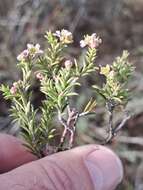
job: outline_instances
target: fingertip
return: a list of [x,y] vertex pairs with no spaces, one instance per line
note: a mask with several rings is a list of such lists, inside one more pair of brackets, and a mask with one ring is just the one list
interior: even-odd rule
[[22,141],[19,139],[13,136],[5,134],[0,134],[0,173],[3,173],[11,170],[23,164],[27,163],[31,161],[36,160],[36,157],[29,152],[22,144]]
[[[114,190],[121,181],[123,177],[123,169],[122,164],[120,160],[116,154],[113,151],[106,147],[98,145],[86,145],[80,147],[74,148],[68,151],[60,152],[40,160],[39,160],[44,166],[45,167],[47,162],[49,161],[53,161],[51,162],[55,163],[64,169],[76,187],[75,189],[78,189],[82,187],[82,189],[86,189],[105,190]],[[73,171],[75,174],[77,175],[73,175]]]
[[88,170],[92,181],[96,190],[105,190],[103,189],[110,190],[114,190],[117,185],[122,181],[123,177],[123,167],[121,161],[117,155],[111,150],[108,148],[102,146],[98,146],[98,150],[92,152],[87,155],[85,159],[85,164]]

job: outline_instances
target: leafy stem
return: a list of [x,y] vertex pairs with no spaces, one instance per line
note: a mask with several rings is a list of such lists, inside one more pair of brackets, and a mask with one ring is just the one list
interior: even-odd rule
[[[21,79],[13,84],[10,88],[4,85],[1,85],[1,89],[5,98],[12,101],[11,111],[11,115],[14,121],[18,122],[21,129],[21,134],[25,140],[25,146],[34,154],[40,158],[54,152],[72,148],[74,141],[76,126],[79,118],[91,114],[95,113],[95,108],[97,103],[94,98],[90,99],[81,113],[79,112],[79,108],[72,107],[69,102],[72,96],[78,96],[79,94],[75,92],[75,87],[80,86],[81,84],[79,79],[92,73],[97,70],[105,77],[105,81],[102,87],[93,86],[97,93],[101,95],[106,103],[107,108],[109,112],[109,135],[105,142],[109,142],[122,127],[129,118],[127,116],[117,127],[113,128],[113,115],[115,107],[126,104],[128,100],[128,91],[126,87],[127,80],[131,75],[134,69],[127,61],[128,53],[124,51],[122,56],[117,58],[113,64],[98,68],[95,64],[97,49],[102,41],[94,32],[91,36],[87,35],[83,37],[85,38],[79,42],[82,48],[87,47],[83,60],[80,64],[76,59],[71,60],[67,59],[67,55],[64,53],[66,49],[73,41],[72,33],[67,30],[63,29],[61,31],[57,31],[54,33],[50,31],[46,33],[45,37],[47,40],[48,46],[45,51],[41,50],[39,44],[27,44],[27,48],[17,56],[18,64],[19,68],[21,69],[22,75]],[[33,94],[33,85],[35,80],[44,98],[41,102],[41,106],[35,109],[31,102]],[[63,126],[63,129],[58,147],[53,146],[53,138],[56,138],[57,130],[55,126],[55,119],[58,114],[58,122]]]

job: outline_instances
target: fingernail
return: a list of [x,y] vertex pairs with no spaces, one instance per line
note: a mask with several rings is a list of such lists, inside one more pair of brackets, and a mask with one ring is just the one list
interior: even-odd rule
[[122,164],[118,156],[109,149],[101,146],[99,146],[99,149],[92,152],[84,159],[85,163],[86,166],[88,170],[92,181],[95,189],[98,190],[114,190],[116,187],[121,181],[123,177],[123,169]]

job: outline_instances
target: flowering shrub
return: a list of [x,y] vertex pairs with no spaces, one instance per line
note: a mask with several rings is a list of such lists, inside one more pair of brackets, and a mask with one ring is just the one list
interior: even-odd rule
[[[55,33],[49,32],[46,33],[45,37],[48,43],[48,48],[44,51],[40,49],[40,45],[27,44],[27,48],[17,56],[18,66],[22,72],[22,76],[20,80],[13,83],[12,87],[2,85],[1,89],[5,98],[12,101],[11,111],[11,115],[16,122],[19,122],[21,129],[21,134],[25,140],[25,144],[29,149],[29,150],[40,158],[48,154],[50,150],[48,148],[52,146],[51,141],[56,136],[57,130],[54,126],[53,119],[58,115],[58,120],[63,127],[63,131],[60,139],[59,146],[55,149],[53,145],[53,151],[55,152],[71,148],[73,143],[77,122],[79,118],[88,114],[95,113],[96,101],[92,97],[80,114],[77,108],[73,108],[69,101],[72,96],[76,96],[78,95],[74,90],[75,86],[81,86],[79,79],[94,72],[98,72],[105,77],[105,82],[102,87],[94,86],[93,87],[97,93],[101,95],[105,101],[108,110],[110,114],[109,123],[109,134],[105,142],[109,142],[115,135],[129,117],[126,118],[118,127],[113,129],[112,122],[113,112],[116,106],[125,106],[128,100],[128,91],[126,88],[126,84],[134,69],[134,67],[127,61],[128,57],[128,53],[124,51],[122,56],[117,58],[112,65],[107,65],[104,67],[98,67],[95,63],[96,54],[98,46],[100,45],[102,41],[95,33],[90,36],[86,35],[83,40],[80,41],[80,46],[87,49],[82,64],[78,64],[78,60],[75,59],[71,60],[65,58],[64,51],[73,41],[72,33],[64,29]],[[32,94],[33,94],[32,87],[34,79],[35,80],[39,81],[40,91],[44,94],[45,98],[42,102],[42,106],[37,109],[34,108],[31,102]],[[40,121],[37,123],[37,114],[40,114]]]

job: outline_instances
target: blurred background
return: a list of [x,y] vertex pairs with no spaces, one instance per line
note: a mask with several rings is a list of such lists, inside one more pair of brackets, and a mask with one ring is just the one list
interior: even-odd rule
[[[75,41],[69,51],[71,56],[79,57],[79,41],[84,34],[90,34],[95,32],[102,38],[103,42],[99,49],[98,55],[96,63],[100,65],[111,64],[116,56],[120,55],[125,48],[130,52],[130,61],[135,65],[136,70],[132,79],[127,86],[132,92],[132,97],[127,107],[127,108],[133,115],[130,120],[126,123],[123,129],[110,146],[120,157],[123,162],[125,173],[123,182],[119,185],[118,190],[143,190],[143,0],[4,0],[0,0],[0,83],[3,83],[11,85],[19,76],[18,70],[16,68],[16,57],[25,47],[27,43],[40,43],[43,49],[46,43],[43,34],[49,29],[53,31],[64,28],[69,30],[74,34]],[[96,137],[100,137],[105,135],[108,118],[108,113],[104,105],[101,102],[96,109],[96,115],[79,120],[77,130],[76,141],[75,145],[79,145],[91,143],[98,143]],[[9,118],[8,109],[11,103],[5,101],[0,92],[0,131],[12,134],[13,135],[17,135],[18,127],[16,124],[11,124],[11,119]],[[90,99],[91,95],[95,96],[90,88],[92,84],[101,82],[101,79],[93,74],[92,77],[88,77],[83,80],[83,86],[80,90],[80,96],[76,99],[72,99],[73,103],[80,110],[86,102]],[[34,105],[38,107],[41,98],[35,86],[35,94],[33,100]],[[122,116],[121,112],[117,112],[114,118],[114,126],[118,125],[121,122]]]

